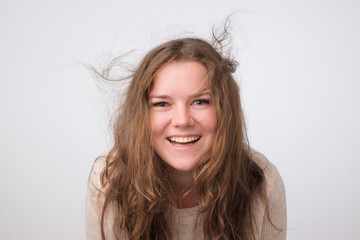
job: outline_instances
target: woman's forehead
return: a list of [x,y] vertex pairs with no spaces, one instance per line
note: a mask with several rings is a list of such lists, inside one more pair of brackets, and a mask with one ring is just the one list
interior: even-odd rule
[[173,61],[168,63],[167,63],[160,68],[155,74],[152,80],[152,84],[151,88],[153,89],[155,85],[157,89],[164,87],[169,87],[169,85],[176,85],[179,87],[187,87],[187,85],[196,85],[199,91],[206,88],[210,87],[209,75],[207,69],[203,64],[193,61]]

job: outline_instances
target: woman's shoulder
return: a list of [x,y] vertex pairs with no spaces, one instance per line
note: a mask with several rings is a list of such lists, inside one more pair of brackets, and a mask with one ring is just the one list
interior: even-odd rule
[[251,149],[250,152],[250,156],[253,161],[263,170],[266,175],[272,175],[277,172],[277,168],[276,167],[273,163],[269,161],[265,155],[253,149]]
[[101,174],[106,165],[106,158],[105,156],[101,156],[96,159],[93,164],[92,167],[88,180],[88,187],[95,190],[98,190],[102,189],[101,178]]
[[263,170],[265,177],[267,192],[268,196],[270,197],[274,194],[278,194],[284,192],[285,190],[283,181],[281,176],[276,166],[270,161],[265,156],[265,155],[253,149],[251,149],[251,157],[254,162]]
[[101,156],[97,158],[96,158],[93,164],[91,172],[97,173],[101,172],[104,168],[106,164],[106,156]]
[[261,222],[261,236],[267,239],[286,239],[287,214],[286,205],[286,200],[285,187],[281,176],[278,171],[276,166],[269,161],[263,154],[256,151],[252,149],[252,160],[263,170],[265,177],[265,184],[268,203],[269,216],[271,221],[265,219],[260,213],[260,219],[256,221]]
[[[86,239],[90,240],[94,240],[101,239],[101,219],[105,197],[105,188],[102,183],[101,176],[103,171],[106,166],[106,157],[99,157],[94,161],[89,177],[88,182],[88,186],[86,200],[86,211],[85,215],[86,233]],[[113,235],[112,227],[113,219],[115,219],[114,213],[110,210],[106,211],[106,216],[104,224],[104,230],[106,235],[106,239],[116,239]],[[113,205],[110,209],[112,209]]]

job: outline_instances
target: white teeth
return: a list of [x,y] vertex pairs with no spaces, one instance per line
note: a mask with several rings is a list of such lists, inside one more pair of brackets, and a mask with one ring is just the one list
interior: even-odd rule
[[176,143],[187,143],[195,141],[199,139],[201,137],[199,136],[194,136],[190,137],[171,137],[169,138],[171,142]]

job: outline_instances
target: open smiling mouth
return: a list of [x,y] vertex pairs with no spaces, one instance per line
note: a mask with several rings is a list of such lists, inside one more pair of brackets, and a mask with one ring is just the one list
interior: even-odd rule
[[201,137],[199,136],[194,136],[190,137],[172,137],[168,138],[169,142],[176,146],[188,146],[193,144],[198,141]]

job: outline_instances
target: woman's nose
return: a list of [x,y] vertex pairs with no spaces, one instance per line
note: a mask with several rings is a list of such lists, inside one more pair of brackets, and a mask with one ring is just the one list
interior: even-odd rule
[[172,122],[173,126],[178,127],[185,127],[193,125],[194,121],[190,111],[188,108],[184,107],[179,107],[175,109],[174,110],[173,116],[172,118]]

